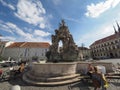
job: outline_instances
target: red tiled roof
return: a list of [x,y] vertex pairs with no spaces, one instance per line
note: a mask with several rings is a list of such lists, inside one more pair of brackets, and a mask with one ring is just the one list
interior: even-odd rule
[[51,45],[49,43],[45,42],[16,42],[7,47],[8,48],[14,48],[18,47],[25,48],[47,48]]
[[23,47],[29,47],[30,48],[35,47],[35,48],[39,47],[43,48],[47,48],[51,45],[49,43],[45,42],[26,42],[22,45],[20,46]]
[[15,48],[19,47],[24,43],[26,42],[14,42],[14,43],[8,46],[7,48]]
[[114,34],[109,36],[96,41],[92,44],[90,46],[96,45],[101,43],[109,41],[114,39],[120,37],[120,32],[116,34]]

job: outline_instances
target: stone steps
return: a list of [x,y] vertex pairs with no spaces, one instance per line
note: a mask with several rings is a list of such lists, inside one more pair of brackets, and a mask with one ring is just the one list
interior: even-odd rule
[[26,72],[26,77],[31,80],[36,81],[50,82],[57,81],[55,82],[60,81],[61,81],[75,78],[80,76],[80,74],[74,74],[70,75],[60,76],[49,77],[41,76],[42,77],[38,76],[35,76],[31,74],[27,73]]
[[60,85],[68,84],[72,83],[77,82],[81,79],[80,76],[80,74],[75,74],[64,76],[55,77],[45,78],[45,77],[37,79],[37,77],[35,78],[36,77],[32,77],[32,78],[27,76],[27,74],[24,74],[23,76],[23,80],[28,83],[35,85],[43,85],[47,86],[45,85],[49,86]]

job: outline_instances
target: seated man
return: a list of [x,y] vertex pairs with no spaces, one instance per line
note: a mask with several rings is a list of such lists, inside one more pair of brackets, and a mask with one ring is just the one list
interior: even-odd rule
[[20,66],[19,71],[20,73],[24,71],[25,67],[25,64],[23,62]]
[[16,76],[17,75],[23,72],[25,68],[25,64],[23,63],[22,62],[18,70],[16,70],[14,75]]
[[94,72],[92,74],[92,79],[94,87],[94,90],[98,90],[96,89],[102,87],[102,90],[106,90],[107,85],[108,87],[106,79],[104,75],[105,74],[100,73],[98,70],[97,66],[95,67],[94,68]]

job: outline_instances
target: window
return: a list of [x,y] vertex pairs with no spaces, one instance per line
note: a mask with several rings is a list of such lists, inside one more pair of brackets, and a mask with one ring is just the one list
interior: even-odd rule
[[45,52],[47,52],[47,49],[45,49]]
[[118,43],[117,39],[116,41],[115,39],[115,43]]
[[119,48],[119,45],[117,45],[117,48]]
[[112,49],[115,49],[115,46],[112,46]]
[[112,41],[111,44],[114,44]]

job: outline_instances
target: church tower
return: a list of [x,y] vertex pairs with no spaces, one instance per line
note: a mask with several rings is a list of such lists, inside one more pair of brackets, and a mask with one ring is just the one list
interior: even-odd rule
[[120,32],[120,27],[117,21],[116,22],[118,28],[118,32]]
[[117,34],[118,33],[114,25],[113,26],[115,34]]

